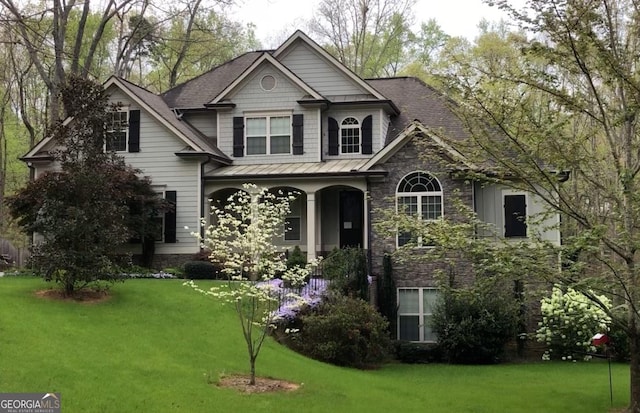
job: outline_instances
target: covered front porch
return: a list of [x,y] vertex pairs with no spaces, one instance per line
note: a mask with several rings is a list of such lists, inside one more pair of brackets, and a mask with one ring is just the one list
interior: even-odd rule
[[286,219],[285,225],[287,230],[282,238],[273,241],[283,251],[292,250],[297,246],[306,253],[308,260],[325,255],[335,248],[352,247],[368,247],[368,225],[367,192],[365,179],[330,179],[318,181],[287,179],[258,179],[254,178],[220,182],[207,182],[205,186],[205,219],[207,224],[211,224],[210,210],[213,203],[224,204],[231,195],[241,190],[243,184],[250,183],[276,191],[295,194],[296,198],[290,205],[291,212]]

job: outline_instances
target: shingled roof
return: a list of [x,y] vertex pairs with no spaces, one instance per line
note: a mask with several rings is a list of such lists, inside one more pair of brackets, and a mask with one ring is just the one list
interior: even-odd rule
[[437,90],[416,78],[410,77],[396,77],[394,78],[368,79],[367,82],[396,104],[400,111],[399,115],[392,117],[391,124],[386,137],[386,144],[388,144],[410,125],[412,121],[417,120],[428,129],[435,131],[441,130],[450,137],[456,139],[463,139],[469,136],[462,122],[451,108],[452,101]]
[[230,84],[257,60],[263,53],[270,53],[270,51],[256,51],[246,53],[221,65],[216,67],[165,92],[161,96],[170,108],[189,109],[204,108],[204,104],[209,102],[217,96]]
[[124,79],[118,78],[122,85],[148,105],[163,119],[181,133],[188,139],[196,145],[203,151],[224,162],[230,162],[228,157],[214,145],[207,140],[202,134],[179,119],[161,97],[151,92]]

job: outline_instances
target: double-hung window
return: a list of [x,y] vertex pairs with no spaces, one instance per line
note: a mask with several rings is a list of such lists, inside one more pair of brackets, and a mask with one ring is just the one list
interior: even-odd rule
[[398,339],[402,340],[422,342],[434,342],[438,339],[433,331],[431,323],[433,313],[438,297],[438,290],[434,288],[398,288]]
[[246,126],[246,151],[247,155],[282,154],[291,154],[291,127],[292,123],[290,115],[272,115],[270,116],[251,116],[245,118]]
[[[442,217],[443,209],[443,195],[442,188],[436,177],[424,172],[413,172],[404,177],[400,182],[397,189],[397,203],[398,213],[407,215],[411,217],[417,217],[421,220],[425,221],[438,219]],[[428,246],[428,243],[423,241],[421,234],[416,234],[410,231],[400,229],[397,241],[399,247],[409,243],[413,243],[417,246]]]
[[128,116],[129,112],[126,110],[121,110],[117,111],[110,112],[110,118],[106,126],[106,138],[105,147],[106,151],[121,152],[127,151],[128,131]]

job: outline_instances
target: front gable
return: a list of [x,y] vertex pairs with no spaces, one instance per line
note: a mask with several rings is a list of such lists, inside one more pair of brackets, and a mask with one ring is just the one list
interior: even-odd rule
[[352,101],[365,100],[379,100],[386,101],[386,98],[365,81],[350,70],[301,31],[297,31],[274,52],[274,57],[294,72],[302,79],[325,96],[338,100],[345,100],[348,95]]
[[235,164],[257,164],[303,162],[319,161],[320,129],[321,110],[316,103],[323,100],[321,96],[294,76],[277,62],[270,59],[266,59],[242,76],[242,81],[226,92],[225,99],[229,103],[228,108],[217,110],[218,138],[218,147],[225,153],[232,155]]
[[314,51],[309,44],[302,41],[297,41],[287,49],[287,53],[279,57],[280,61],[294,72],[303,80],[322,94],[328,97],[347,96],[362,98],[375,99],[372,93],[354,80],[351,76],[340,70],[333,64]]
[[[277,72],[281,79],[286,78],[288,84],[295,84],[300,91],[302,96],[308,96],[319,101],[325,98],[304,82],[286,67],[271,56],[269,52],[264,52],[260,58],[258,59],[210,102],[205,105],[213,108],[219,105],[229,106],[229,103],[236,104],[233,100],[238,91],[245,87],[248,81],[255,79],[256,73],[262,70],[266,66],[272,67],[272,72]],[[263,82],[259,85],[264,91],[269,91],[278,83]]]

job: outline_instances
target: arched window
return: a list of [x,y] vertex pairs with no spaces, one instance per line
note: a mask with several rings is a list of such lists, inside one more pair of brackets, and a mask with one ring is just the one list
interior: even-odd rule
[[[429,173],[418,171],[406,175],[398,184],[396,195],[398,212],[417,217],[423,220],[433,220],[441,218],[443,210],[443,194],[441,185],[437,178]],[[402,246],[410,242],[414,243],[418,246],[424,246],[420,236],[407,231],[399,231],[398,236],[398,246]]]
[[341,153],[360,153],[360,123],[357,118],[351,117],[346,117],[342,122],[340,126],[341,146]]

